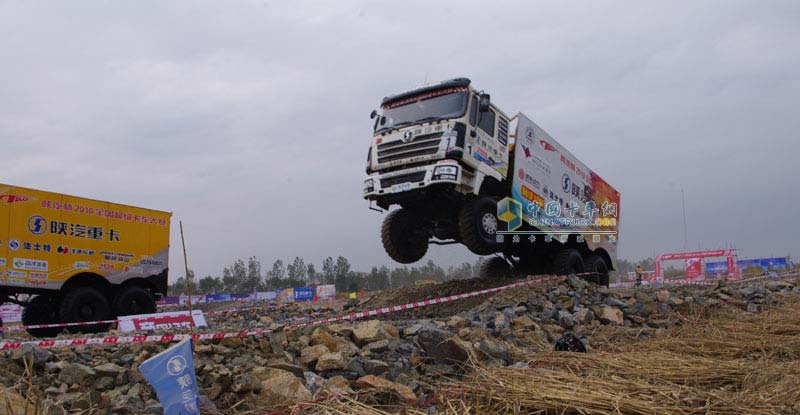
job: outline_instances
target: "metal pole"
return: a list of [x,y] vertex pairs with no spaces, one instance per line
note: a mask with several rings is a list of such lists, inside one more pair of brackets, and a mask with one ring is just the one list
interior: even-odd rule
[[682,200],[683,219],[684,237],[684,251],[685,253],[688,249],[688,244],[687,229],[686,218],[685,201],[684,190],[685,189],[681,188]]
[[185,278],[186,282],[186,286],[185,290],[187,294],[187,302],[189,314],[190,322],[190,335],[193,335],[193,323],[191,291],[191,287],[189,279],[190,278],[189,274],[188,261],[186,251],[182,221],[179,221],[184,260],[186,273]]

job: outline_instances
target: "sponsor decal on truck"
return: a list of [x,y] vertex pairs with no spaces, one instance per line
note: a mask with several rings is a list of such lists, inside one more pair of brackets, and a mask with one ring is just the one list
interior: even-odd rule
[[8,226],[0,230],[0,240],[5,242],[3,253],[8,252],[7,266],[13,272],[5,277],[23,280],[27,284],[56,290],[67,280],[78,273],[89,272],[105,277],[114,284],[118,284],[130,278],[159,275],[167,269],[170,213],[55,193],[0,184],[0,217],[8,218]]
[[[615,251],[619,211],[619,193],[598,175],[592,171],[528,118],[520,114],[518,131],[524,131],[518,147],[514,153],[514,167],[519,170],[512,180],[512,198],[522,205],[522,214],[524,222],[544,233],[561,240],[569,234],[578,234],[592,246],[601,245],[609,251]],[[498,210],[499,219],[504,220],[502,213]]]
[[15,269],[29,270],[36,271],[48,271],[48,263],[47,261],[31,259],[21,258],[13,258],[12,264]]

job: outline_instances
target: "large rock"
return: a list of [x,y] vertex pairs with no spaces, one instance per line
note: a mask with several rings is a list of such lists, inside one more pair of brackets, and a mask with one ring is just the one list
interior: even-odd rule
[[[298,376],[302,376],[305,370],[302,366],[288,362],[282,359],[272,359],[266,363],[267,368],[272,368],[279,369],[291,372]],[[259,371],[263,372],[266,368],[260,367],[256,367],[253,371]]]
[[353,333],[353,326],[349,324],[333,323],[335,324],[328,324],[327,329],[331,332],[337,335],[345,337],[351,337]]
[[329,353],[325,353],[319,357],[315,368],[317,372],[325,372],[333,370],[343,370],[349,367],[349,362],[346,358],[342,352],[333,352]]
[[258,393],[261,389],[261,383],[258,377],[251,373],[246,373],[236,377],[231,387],[231,390],[236,393],[242,393],[253,392]]
[[509,320],[504,313],[497,313],[493,321],[494,326],[495,330],[500,331],[501,331],[510,327]]
[[664,303],[668,302],[670,298],[670,292],[667,290],[660,290],[656,292],[656,298],[659,302]]
[[308,371],[309,372],[304,372],[303,376],[305,383],[306,387],[315,395],[326,383],[326,379],[319,375],[314,372]]
[[417,341],[420,346],[429,356],[442,359],[451,359],[459,361],[464,361],[468,359],[470,355],[471,349],[470,345],[457,337],[451,337],[447,331],[431,327],[424,327],[418,331]]
[[323,344],[316,344],[318,345],[310,346],[305,348],[301,351],[300,362],[305,365],[309,366],[314,364],[321,356],[327,353],[331,353],[328,347]]
[[447,326],[456,329],[458,329],[466,327],[470,325],[470,320],[467,319],[460,316],[452,316],[447,322]]
[[523,315],[523,316],[515,318],[511,322],[512,327],[519,328],[535,328],[538,326],[536,322],[527,315]]
[[615,307],[605,306],[599,308],[599,313],[596,313],[600,321],[605,324],[623,325],[624,319],[623,312]]
[[118,395],[111,400],[109,409],[112,413],[127,414],[139,414],[143,412],[144,408],[144,403],[140,397],[128,395]]
[[95,367],[94,368],[95,372],[101,376],[115,377],[126,369],[120,366],[110,362],[108,362]]
[[39,368],[44,367],[45,363],[52,359],[53,355],[49,350],[43,349],[35,345],[25,344],[11,352],[11,359],[16,362],[22,365],[26,362],[30,362],[33,357],[33,366]]
[[571,329],[578,324],[577,318],[573,314],[568,311],[564,310],[560,310],[558,313],[558,324],[566,329]]
[[389,340],[380,340],[368,344],[363,347],[363,350],[368,351],[371,353],[382,353],[388,350],[389,344]]
[[77,363],[64,363],[58,376],[58,380],[69,385],[77,384],[80,385],[88,385],[89,383],[93,383],[96,374],[95,370],[90,367]]
[[510,352],[509,348],[502,343],[498,341],[491,338],[485,338],[479,342],[479,350],[488,356],[499,359],[507,360],[510,359]]
[[225,389],[231,385],[233,377],[232,376],[232,372],[226,367],[222,365],[214,365],[213,369],[211,369],[207,376],[214,383],[221,385]]
[[350,386],[349,381],[342,376],[336,376],[327,380],[327,381],[320,391],[318,395],[325,396],[350,394],[354,392]]
[[593,314],[589,309],[582,308],[574,312],[574,316],[576,320],[579,324],[586,324],[590,323],[593,319]]
[[369,374],[375,375],[379,375],[389,371],[389,366],[385,361],[375,359],[371,359],[364,362],[364,370]]
[[336,346],[335,350],[343,353],[348,356],[352,356],[358,354],[360,351],[359,347],[349,340],[345,338],[341,337],[335,337],[336,341]]
[[413,391],[407,386],[403,385],[372,375],[367,375],[356,380],[356,386],[362,389],[375,389],[394,392],[402,398],[406,403],[416,403],[417,398]]
[[235,348],[239,347],[243,345],[243,339],[240,337],[225,337],[227,338],[223,338],[220,342],[219,345],[227,348]]
[[260,396],[267,398],[276,399],[283,402],[290,403],[311,400],[312,394],[294,374],[280,369],[268,369],[263,375],[264,379],[261,383],[261,389]]
[[371,320],[359,323],[354,326],[352,334],[353,339],[357,345],[362,346],[366,344],[380,340],[396,338],[400,335],[397,328],[390,324],[377,320]]
[[315,329],[310,338],[310,345],[317,345],[322,344],[326,346],[330,351],[338,351],[337,347],[338,345],[336,338],[330,334],[325,330],[320,327]]

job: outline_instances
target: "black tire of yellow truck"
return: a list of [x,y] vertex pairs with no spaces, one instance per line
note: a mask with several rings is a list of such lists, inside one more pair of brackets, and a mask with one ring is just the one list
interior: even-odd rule
[[[35,325],[58,323],[58,304],[54,297],[42,295],[37,295],[27,302],[23,308],[22,315],[22,324],[26,326]],[[45,337],[55,337],[64,329],[61,327],[53,327],[51,328],[44,328],[26,329],[31,336],[38,338]]]
[[[60,309],[61,322],[86,322],[91,321],[106,320],[111,317],[111,311],[109,303],[105,295],[97,289],[86,286],[82,286],[69,290],[64,296],[61,302]],[[78,332],[93,333],[107,331],[110,326],[109,322],[104,324],[69,326],[68,330],[74,333]]]
[[143,314],[147,314],[156,312],[156,304],[155,300],[151,294],[147,289],[137,286],[129,286],[124,288],[122,292],[115,297],[112,308],[116,316]]

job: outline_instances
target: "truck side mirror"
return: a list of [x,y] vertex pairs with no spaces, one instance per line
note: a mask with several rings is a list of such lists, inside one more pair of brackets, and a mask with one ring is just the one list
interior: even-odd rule
[[479,98],[479,112],[485,112],[489,110],[490,106],[490,95],[488,94],[481,94]]
[[370,119],[374,119],[378,114],[377,110],[375,109],[373,109],[370,115]]

